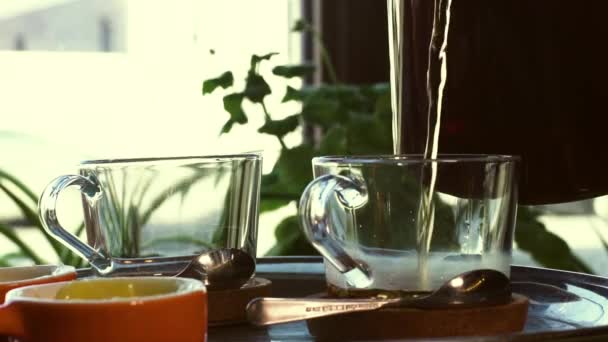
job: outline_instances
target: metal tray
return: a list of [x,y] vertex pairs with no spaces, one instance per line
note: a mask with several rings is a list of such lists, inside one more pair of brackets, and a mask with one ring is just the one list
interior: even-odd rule
[[[452,339],[441,339],[441,341],[595,341],[608,341],[608,278],[576,273],[539,268],[512,266],[511,277],[513,282],[532,282],[555,286],[579,296],[581,301],[549,303],[543,302],[531,302],[526,326],[522,333],[500,336],[475,337]],[[321,257],[258,258],[257,275],[269,279],[273,282],[273,296],[282,297],[300,297],[310,295],[325,290],[324,269]],[[224,341],[316,341],[310,334],[304,321],[295,323],[281,324],[265,328],[257,328],[245,324],[221,327],[210,328],[208,336],[209,342]],[[520,292],[526,296],[526,288],[521,288]]]

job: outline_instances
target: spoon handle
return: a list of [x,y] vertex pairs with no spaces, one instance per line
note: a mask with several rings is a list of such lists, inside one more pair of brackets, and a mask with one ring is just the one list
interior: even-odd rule
[[255,325],[259,326],[303,320],[351,312],[376,310],[397,300],[357,299],[314,299],[302,298],[298,299],[288,298],[256,298],[249,303],[246,309],[249,322]]

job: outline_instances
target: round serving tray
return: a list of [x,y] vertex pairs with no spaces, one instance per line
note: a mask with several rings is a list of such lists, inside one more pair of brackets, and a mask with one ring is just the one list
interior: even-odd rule
[[[561,301],[550,298],[546,301],[542,300],[543,294],[537,287],[519,287],[518,292],[541,300],[531,301],[524,331],[520,333],[502,336],[475,337],[440,340],[445,341],[608,341],[608,278],[576,273],[539,268],[512,266],[511,278],[514,282],[537,283],[558,287],[581,298],[574,301]],[[279,257],[258,259],[257,276],[269,279],[273,282],[273,297],[301,297],[325,291],[324,269],[321,257]],[[247,324],[210,328],[208,336],[209,342],[222,341],[316,341],[309,332],[305,321],[296,323],[280,324],[265,328],[257,328]],[[537,293],[525,293],[533,290]]]

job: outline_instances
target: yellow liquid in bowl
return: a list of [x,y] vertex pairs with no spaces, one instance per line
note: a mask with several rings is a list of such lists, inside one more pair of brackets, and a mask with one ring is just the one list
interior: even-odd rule
[[167,281],[152,279],[137,279],[132,280],[128,279],[107,279],[109,280],[98,281],[94,280],[90,281],[78,281],[69,283],[61,287],[55,295],[55,299],[68,300],[106,300],[164,295],[179,292],[180,286],[174,281]]

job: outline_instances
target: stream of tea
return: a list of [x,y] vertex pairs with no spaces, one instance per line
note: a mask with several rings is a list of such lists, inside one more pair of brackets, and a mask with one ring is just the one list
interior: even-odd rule
[[[447,80],[447,54],[448,34],[450,26],[450,15],[452,0],[434,0],[434,6],[433,21],[430,42],[428,49],[428,68],[426,74],[426,92],[428,107],[427,117],[428,116],[424,154],[424,159],[436,159],[438,155],[442,107],[444,100],[444,93]],[[417,241],[419,288],[431,288],[428,261],[434,226],[435,210],[434,196],[437,179],[437,163],[431,162],[422,166],[421,186],[422,191],[417,216]],[[389,9],[391,37],[389,37],[391,46],[392,63],[398,63],[401,68],[401,54],[398,46],[399,42],[403,37],[393,36],[403,34],[403,21],[400,17],[403,13],[403,1],[394,1]],[[397,83],[401,74],[400,69],[397,75],[392,75],[393,99],[400,103],[401,88]],[[402,106],[394,104],[394,109],[400,110]]]

